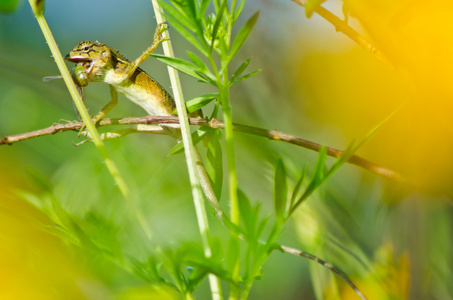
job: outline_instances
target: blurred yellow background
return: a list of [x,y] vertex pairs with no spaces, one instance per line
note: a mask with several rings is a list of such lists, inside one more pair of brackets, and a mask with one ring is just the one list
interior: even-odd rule
[[[352,140],[359,140],[397,109],[395,114],[370,141],[359,150],[358,155],[401,173],[408,181],[402,184],[385,179],[348,164],[330,179],[324,190],[308,201],[294,218],[294,225],[281,239],[340,266],[373,299],[453,299],[451,237],[453,159],[453,98],[453,4],[449,1],[391,0],[345,0],[350,12],[349,24],[366,37],[385,54],[392,67],[380,62],[316,14],[307,19],[303,8],[291,1],[256,0],[247,2],[242,22],[260,9],[260,19],[240,55],[242,59],[252,58],[248,71],[263,69],[258,75],[233,87],[231,92],[234,120],[239,123],[279,130],[344,150]],[[176,247],[180,241],[199,240],[183,156],[167,157],[173,141],[164,137],[138,135],[108,142],[107,147],[141,205],[153,231],[153,245],[141,245],[141,237],[124,219],[125,206],[94,147],[89,144],[76,148],[71,143],[79,141],[76,133],[68,132],[0,147],[0,223],[4,229],[0,234],[0,299],[72,299],[140,299],[157,295],[146,283],[115,265],[59,239],[45,230],[52,226],[50,219],[26,202],[20,195],[35,195],[37,200],[52,196],[90,233],[115,251],[146,261],[148,247]],[[62,81],[42,82],[42,77],[59,74],[27,2],[23,1],[14,13],[0,16],[0,136],[30,131],[49,126],[60,119],[75,119],[70,97]],[[116,49],[133,60],[150,44],[155,24],[150,1],[81,1],[47,1],[46,16],[63,55],[83,40],[98,40]],[[249,299],[322,299],[322,294],[347,299],[358,299],[339,278],[314,263],[276,255],[266,265],[263,280],[257,281]],[[292,146],[237,133],[236,144],[240,186],[254,202],[261,201],[268,213],[272,208],[272,174],[276,155],[283,157],[290,173],[298,175],[307,162],[313,166],[317,154]],[[109,92],[105,84],[91,84],[85,91],[85,101],[92,114],[108,102]],[[142,67],[166,88],[170,88],[165,65],[149,58]],[[117,117],[145,115],[142,110],[120,96],[120,104],[108,116]],[[212,90],[182,75],[186,100]],[[191,48],[171,30],[177,56],[184,57]],[[322,5],[342,18],[342,1],[328,0]],[[50,191],[40,185],[39,176],[46,178]],[[97,224],[103,229],[113,231],[111,236],[95,230]],[[159,297],[174,298],[174,294],[165,290]],[[202,300],[207,287],[203,285],[198,295]]]

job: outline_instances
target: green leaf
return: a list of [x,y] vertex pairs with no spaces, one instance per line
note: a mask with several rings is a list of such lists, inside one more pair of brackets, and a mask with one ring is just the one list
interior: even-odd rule
[[207,94],[197,97],[194,98],[186,102],[186,105],[189,113],[196,111],[201,108],[202,108],[220,96],[216,93],[214,94]]
[[246,238],[249,239],[253,240],[254,238],[255,226],[255,222],[257,218],[258,217],[254,214],[252,206],[248,198],[245,193],[241,190],[239,188],[238,193],[238,201],[239,207],[240,217],[244,225],[245,230],[246,234]]
[[227,8],[228,1],[225,0],[218,11],[216,16],[216,20],[212,29],[211,43],[210,45],[211,49],[213,49],[219,28],[220,25],[224,17],[224,13],[226,6]]
[[[189,18],[174,7],[165,1],[159,1],[159,2],[164,10],[166,16],[169,16],[184,26],[188,29],[193,32],[196,31],[196,25],[191,22],[193,21],[189,19]],[[175,22],[170,22],[174,27],[175,23]]]
[[325,173],[326,175],[325,166],[327,158],[327,150],[324,145],[320,150],[316,164],[315,169],[310,182],[307,188],[303,194],[290,210],[291,215],[297,207],[304,201],[322,184],[325,179]]
[[216,84],[215,82],[216,78],[208,68],[206,64],[196,55],[193,53],[187,50],[187,54],[192,62],[199,68],[199,69],[195,72],[206,79],[210,83],[215,86]]
[[203,46],[201,45],[200,41],[195,38],[189,31],[190,30],[183,26],[175,20],[170,16],[166,14],[167,21],[169,22],[171,26],[177,30],[181,36],[182,36],[191,44],[205,56],[207,55],[207,53]]
[[201,29],[200,20],[198,12],[197,5],[196,1],[192,0],[173,0],[172,2],[176,9],[187,17],[191,22],[193,24],[199,29]]
[[295,201],[300,193],[304,179],[305,179],[306,172],[308,165],[309,164],[306,164],[298,181],[293,191],[291,198],[290,207],[292,207]]
[[73,217],[64,210],[58,201],[53,198],[50,198],[54,212],[60,222],[58,224],[63,230],[70,238],[75,240],[84,246],[88,248],[97,248],[93,244],[91,240],[79,226],[74,220]]
[[237,6],[237,7],[234,13],[234,21],[235,23],[237,19],[241,13],[245,5],[246,0],[241,0]]
[[0,3],[0,13],[11,13],[17,8],[19,1],[17,0],[1,0]]
[[229,58],[229,60],[230,60],[235,57],[237,53],[243,45],[249,36],[253,28],[256,23],[259,16],[259,11],[252,16],[240,30],[236,36],[231,47]]
[[42,191],[46,193],[53,193],[53,188],[54,188],[52,184],[47,177],[35,169],[33,168],[27,168],[26,170],[27,172],[34,184],[36,184],[38,188]]
[[203,81],[204,82],[208,82],[204,77],[199,75],[196,71],[199,71],[197,67],[191,63],[181,59],[173,57],[169,57],[159,54],[154,54],[150,55],[165,63],[175,68],[179,71]]
[[307,1],[305,5],[305,13],[307,18],[310,18],[317,7],[321,5],[325,0],[305,0]]
[[247,74],[232,82],[230,85],[234,84],[251,77],[260,72],[262,70],[260,69],[258,70],[257,70],[253,72]]
[[230,82],[234,82],[245,70],[248,66],[250,62],[251,59],[249,58],[243,62],[233,74],[231,78]]
[[287,175],[285,167],[283,161],[279,158],[277,162],[275,173],[274,196],[274,203],[276,219],[279,221],[283,221],[286,217],[287,195]]
[[211,1],[212,0],[202,0],[200,6],[200,14],[202,17],[205,13]]
[[306,191],[305,190],[305,194],[310,194],[319,187],[322,183],[325,177],[326,172],[325,172],[327,156],[327,150],[325,146],[323,146],[320,150],[314,172],[310,183]]
[[350,159],[358,149],[357,145],[356,147],[354,141],[352,141],[344,151],[340,157],[336,161],[329,170],[326,175],[326,179],[333,175],[336,171]]
[[[269,219],[269,216],[266,216],[260,221],[256,229],[255,235],[257,239],[259,239],[265,228]],[[257,207],[258,209],[258,206]]]
[[207,66],[197,55],[190,51],[186,51],[187,54],[189,58],[199,69],[200,70],[204,72],[209,71],[208,67]]
[[216,130],[211,133],[208,145],[207,154],[207,158],[206,169],[208,174],[211,179],[215,195],[220,200],[223,183],[223,163],[222,150],[221,145],[219,139],[221,131]]

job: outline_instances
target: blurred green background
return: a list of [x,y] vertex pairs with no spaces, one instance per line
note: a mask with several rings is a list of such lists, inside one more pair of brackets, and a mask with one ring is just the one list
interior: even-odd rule
[[[351,26],[373,38],[389,57],[395,68],[385,66],[317,15],[307,20],[303,8],[290,1],[256,0],[247,2],[243,22],[257,10],[261,11],[258,23],[240,55],[244,59],[252,56],[250,70],[263,69],[258,75],[235,86],[231,92],[234,122],[279,130],[343,150],[354,139],[361,139],[403,102],[403,108],[358,154],[372,161],[397,170],[407,177],[409,183],[396,183],[350,165],[344,166],[319,192],[303,205],[281,239],[282,243],[311,253],[336,265],[351,277],[370,299],[453,299],[452,217],[451,100],[448,50],[452,45],[449,17],[453,15],[451,6],[440,0],[431,7],[422,6],[421,1],[385,3],[366,1],[367,5],[351,1]],[[73,146],[79,140],[76,132],[67,132],[0,147],[0,221],[4,228],[0,234],[0,299],[149,299],[154,292],[147,284],[106,259],[62,241],[44,231],[50,224],[49,219],[29,203],[43,203],[54,197],[66,211],[79,220],[85,230],[115,251],[120,251],[143,260],[158,248],[177,248],[180,243],[199,240],[183,155],[166,156],[174,142],[166,136],[131,135],[105,144],[129,185],[153,233],[152,245],[143,244],[140,230],[130,221],[127,208],[93,145]],[[49,126],[61,119],[76,119],[69,95],[62,80],[42,82],[44,76],[59,74],[28,3],[23,0],[11,14],[0,14],[0,136],[26,132]],[[63,56],[82,40],[99,40],[133,60],[150,45],[156,24],[150,1],[141,0],[127,1],[54,1],[48,0],[45,15]],[[348,286],[320,265],[276,252],[265,265],[264,277],[255,284],[249,299],[357,299]],[[274,162],[282,156],[291,175],[297,176],[308,161],[311,170],[317,157],[315,153],[297,147],[237,133],[236,142],[239,185],[254,202],[261,201],[269,214],[272,209]],[[109,100],[108,86],[96,82],[85,89],[85,102],[93,115]],[[166,66],[149,58],[141,67],[170,91]],[[145,113],[120,95],[120,103],[108,116],[113,117],[141,116]],[[186,100],[213,90],[182,75]],[[185,57],[185,50],[193,50],[171,30],[176,55]],[[341,17],[341,2],[330,0],[324,6]],[[223,239],[227,232],[212,218],[214,234]],[[195,296],[207,300],[206,281]],[[436,31],[420,31],[420,21],[434,26]]]

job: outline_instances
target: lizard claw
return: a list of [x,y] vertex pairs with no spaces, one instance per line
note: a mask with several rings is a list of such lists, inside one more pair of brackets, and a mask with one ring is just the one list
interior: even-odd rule
[[[83,135],[87,135],[88,133],[88,132],[86,128],[86,124],[84,124],[80,127],[79,131],[78,136],[79,137]],[[95,126],[96,126],[96,124],[103,118],[99,118],[98,116],[92,116],[91,119]]]
[[154,44],[156,44],[156,45],[166,40],[168,40],[168,38],[165,38],[160,35],[164,32],[164,31],[168,29],[168,25],[167,22],[162,22],[157,25],[156,30],[154,36]]

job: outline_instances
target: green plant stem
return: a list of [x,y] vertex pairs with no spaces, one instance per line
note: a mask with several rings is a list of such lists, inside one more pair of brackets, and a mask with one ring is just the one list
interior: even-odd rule
[[[237,181],[237,172],[235,158],[233,124],[232,112],[231,108],[229,90],[230,83],[229,82],[228,65],[231,59],[229,52],[228,52],[227,56],[222,57],[222,66],[221,70],[222,82],[220,96],[225,126],[225,138],[228,167],[229,188],[230,210],[230,217],[233,224],[239,225],[240,219],[238,196],[237,192],[238,188]],[[236,4],[236,0],[232,0],[231,6],[228,14],[227,15],[227,25],[226,44],[228,49],[230,50],[232,30],[234,23],[234,13]],[[232,278],[234,282],[238,283],[240,279],[241,261],[239,255],[236,259],[232,273]],[[240,295],[246,291],[242,291],[236,286],[232,286],[229,300],[242,299],[246,299],[246,295]]]
[[[227,158],[228,162],[229,176],[230,207],[231,221],[235,224],[239,224],[239,211],[237,189],[237,174],[236,170],[233,131],[232,113],[229,94],[229,85],[228,64],[230,59],[229,56],[226,62],[224,57],[222,60],[222,82],[221,101],[225,125]],[[233,24],[234,9],[236,1],[232,1],[231,11],[228,17],[228,25],[227,44],[229,49],[231,42],[231,35]]]
[[30,5],[35,15],[41,29],[59,70],[63,77],[65,83],[71,96],[90,135],[92,140],[102,157],[108,170],[112,176],[122,195],[131,206],[132,210],[146,235],[148,239],[151,238],[151,233],[142,214],[136,207],[130,196],[130,192],[126,183],[112,159],[110,157],[102,141],[80,96],[68,70],[49,27],[43,14],[43,4],[41,1],[39,9],[36,5],[36,0],[29,0]]
[[[183,144],[184,145],[186,161],[189,175],[189,179],[192,187],[192,194],[200,233],[202,241],[205,256],[208,258],[212,257],[212,252],[210,246],[210,233],[206,210],[204,204],[202,191],[199,177],[197,171],[195,152],[189,125],[187,111],[184,100],[178,72],[172,67],[168,66],[168,70],[174,97],[176,104]],[[212,299],[219,300],[223,298],[221,291],[220,280],[213,274],[209,274],[209,279],[211,291]],[[174,57],[174,53],[168,31],[163,32],[163,36],[168,39],[162,43],[165,56]],[[165,22],[158,0],[151,0],[155,13],[157,24]]]

